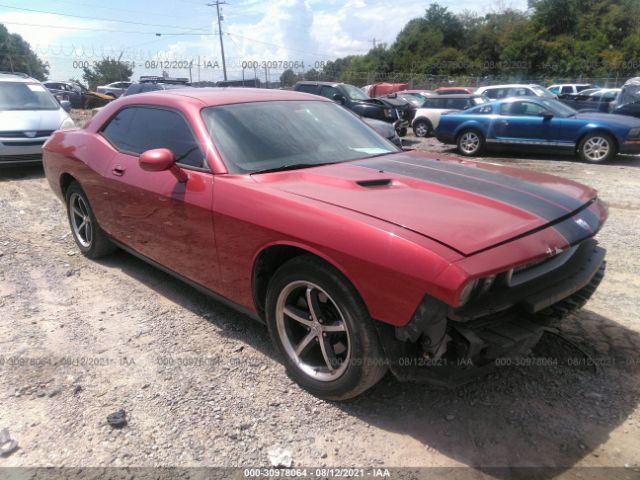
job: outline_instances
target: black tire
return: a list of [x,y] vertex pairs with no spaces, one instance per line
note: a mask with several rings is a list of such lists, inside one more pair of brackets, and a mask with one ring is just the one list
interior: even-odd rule
[[545,309],[535,314],[534,318],[537,322],[547,326],[551,326],[556,325],[570,314],[580,309],[586,304],[598,287],[604,277],[606,264],[604,261],[598,271],[587,285],[572,295]]
[[[355,397],[374,385],[384,376],[387,370],[387,363],[380,345],[376,330],[364,304],[354,287],[337,271],[316,257],[305,255],[290,260],[278,269],[269,283],[266,300],[266,319],[272,341],[284,359],[284,363],[291,378],[315,396],[328,400],[345,400]],[[349,348],[348,362],[339,364],[345,369],[337,378],[321,380],[314,378],[308,373],[292,358],[285,345],[290,340],[291,330],[279,328],[276,310],[279,305],[289,305],[282,301],[280,297],[287,299],[287,292],[294,284],[310,282],[328,295],[325,305],[330,305],[329,301],[333,302],[346,328]],[[316,343],[310,342],[308,350],[312,353],[319,353],[321,348],[316,337]],[[302,337],[313,333],[311,329],[292,321],[289,317],[289,322],[303,329]],[[304,291],[305,286],[297,287]],[[285,320],[288,316],[281,315]]]
[[[82,254],[89,258],[93,259],[101,257],[111,253],[117,249],[117,248],[106,236],[98,224],[87,197],[78,183],[74,181],[69,186],[65,194],[68,218],[72,236]],[[83,202],[80,210],[89,220],[87,228],[79,230],[73,226],[79,217],[74,211],[74,207],[78,206],[77,201]]]
[[[613,137],[607,133],[599,132],[594,132],[586,135],[579,143],[578,150],[578,154],[581,160],[588,163],[597,164],[605,163],[613,159],[617,154],[617,146]],[[596,142],[598,141],[602,142],[600,148],[593,147],[590,150],[588,144],[591,142]],[[605,148],[607,153],[600,156],[600,154],[594,152],[603,152]]]
[[414,122],[412,128],[413,126],[413,131],[415,136],[420,137],[427,137],[433,133],[433,128],[430,121],[425,119],[419,119]]
[[398,129],[398,133],[397,131],[399,137],[405,137],[407,135],[408,131],[409,130],[405,127]]
[[[464,156],[469,156],[469,157],[481,155],[484,151],[486,142],[484,136],[478,131],[474,129],[466,129],[460,132],[456,140],[457,149],[460,154]],[[477,139],[477,142],[473,148],[470,145],[472,144],[470,135]]]

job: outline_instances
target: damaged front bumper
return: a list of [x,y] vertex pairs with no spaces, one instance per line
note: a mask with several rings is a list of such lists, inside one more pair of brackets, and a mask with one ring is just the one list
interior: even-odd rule
[[525,282],[514,285],[511,281],[512,272],[506,272],[498,277],[490,290],[478,295],[463,307],[455,309],[432,297],[426,296],[416,310],[410,322],[401,328],[376,322],[391,371],[400,380],[424,381],[447,386],[454,386],[465,383],[492,368],[496,360],[507,357],[521,357],[527,355],[538,342],[545,330],[544,326],[534,321],[537,313],[558,305],[562,302],[570,302],[572,297],[579,295],[584,299],[584,292],[593,293],[603,276],[605,251],[591,238],[573,249],[570,256],[555,264],[552,270],[544,272],[544,265],[535,266],[543,273]]

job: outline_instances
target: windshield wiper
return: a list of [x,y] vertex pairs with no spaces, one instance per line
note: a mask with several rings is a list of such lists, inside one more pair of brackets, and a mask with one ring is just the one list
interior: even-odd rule
[[314,167],[331,164],[339,162],[327,162],[325,163],[310,164],[308,163],[297,163],[285,164],[278,167],[270,168],[251,172],[251,175],[258,174],[269,173],[283,171],[301,169]]

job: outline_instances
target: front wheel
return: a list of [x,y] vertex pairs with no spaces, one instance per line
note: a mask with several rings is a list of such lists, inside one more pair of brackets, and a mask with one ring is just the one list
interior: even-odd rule
[[85,193],[77,182],[73,182],[68,188],[65,195],[67,207],[68,218],[73,237],[78,247],[85,256],[92,259],[100,257],[113,252],[116,248],[114,244],[108,239],[98,224]]
[[616,153],[615,143],[612,137],[608,134],[595,132],[584,137],[579,145],[578,150],[579,155],[582,160],[589,163],[604,163],[615,157]]
[[429,121],[425,120],[416,120],[413,125],[413,129],[415,136],[420,137],[426,137],[432,133],[432,127]]
[[268,286],[266,306],[267,321],[272,341],[283,357],[290,376],[300,385],[316,396],[329,400],[344,400],[355,397],[377,383],[385,374],[387,366],[374,326],[362,301],[352,285],[338,272],[315,257],[301,256],[291,260],[278,269]]
[[481,154],[484,149],[485,141],[483,136],[478,132],[474,130],[464,130],[459,135],[457,141],[458,152],[465,156],[476,156]]

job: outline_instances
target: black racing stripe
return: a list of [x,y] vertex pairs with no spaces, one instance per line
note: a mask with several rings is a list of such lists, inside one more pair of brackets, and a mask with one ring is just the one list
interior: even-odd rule
[[[546,194],[552,190],[538,186],[535,194],[527,190],[533,190],[534,184],[499,174],[491,175],[490,179],[483,175],[476,175],[476,169],[472,169],[462,166],[463,171],[452,171],[445,162],[425,160],[433,163],[433,168],[425,168],[417,164],[381,159],[372,159],[353,163],[359,166],[380,170],[447,186],[496,200],[536,215],[548,221],[553,221],[579,208],[583,204],[567,196],[563,196],[563,203],[559,205],[553,201],[544,201],[551,196]],[[522,188],[525,183],[528,189]]]
[[600,229],[600,221],[598,217],[593,211],[587,208],[578,213],[578,214],[554,225],[554,229],[566,239],[569,245],[573,245],[578,243],[586,238],[591,237]]
[[[480,179],[505,185],[542,198],[562,206],[570,212],[578,209],[585,203],[580,200],[552,189],[524,180],[508,175],[484,169],[461,164],[427,159],[430,167],[442,169],[454,173],[465,175],[470,175]],[[417,161],[416,165],[420,165],[422,159]]]

